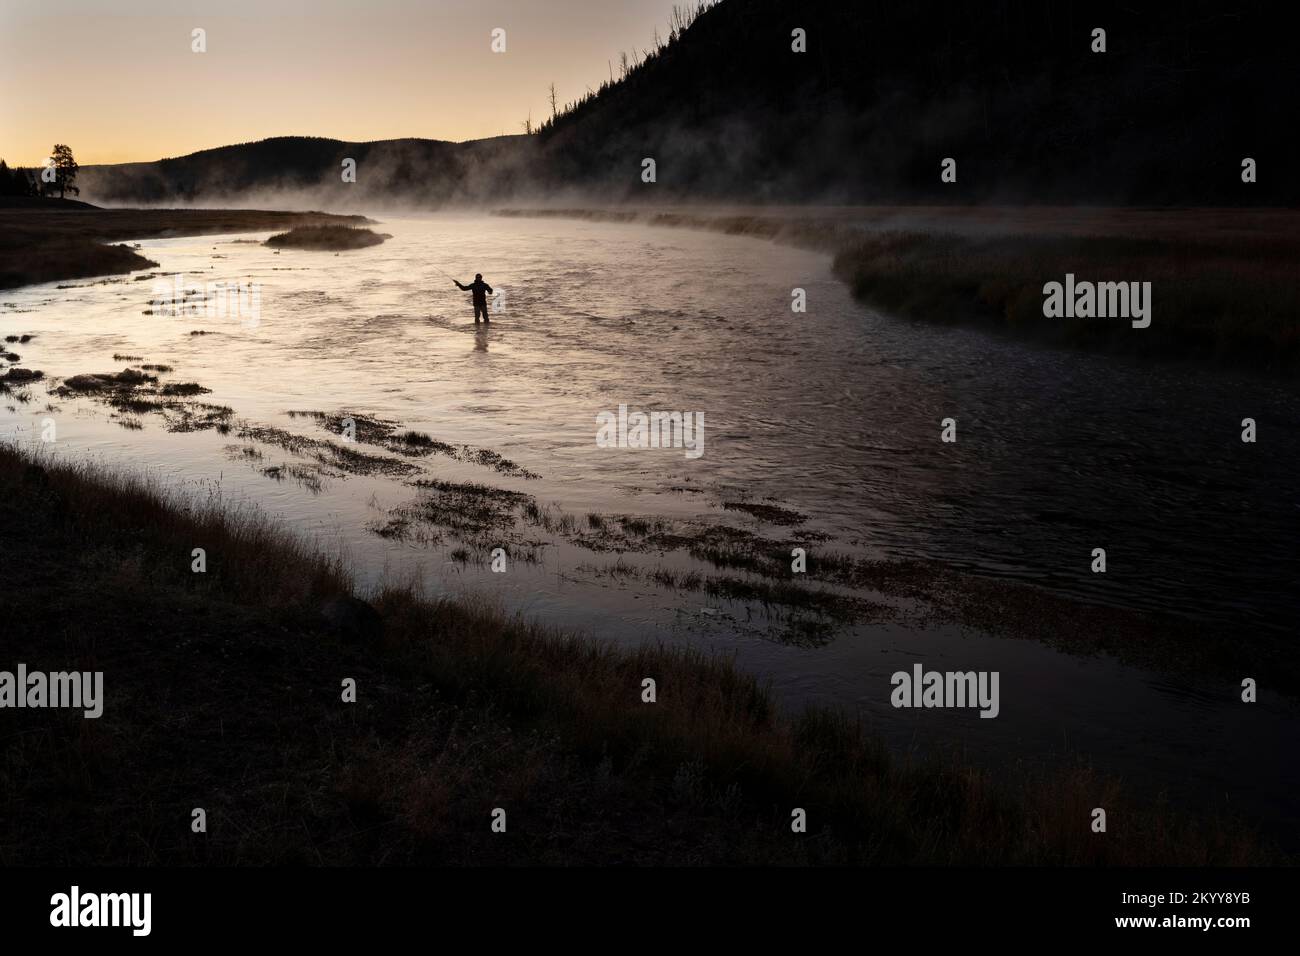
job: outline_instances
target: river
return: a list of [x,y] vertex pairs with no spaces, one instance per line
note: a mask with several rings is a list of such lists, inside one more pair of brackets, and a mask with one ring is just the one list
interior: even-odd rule
[[[1240,704],[1231,681],[1179,678],[952,626],[852,622],[810,646],[774,636],[764,608],[619,573],[620,565],[690,567],[687,556],[603,553],[545,534],[535,563],[516,562],[505,575],[453,555],[458,542],[377,535],[387,515],[416,497],[415,476],[523,491],[560,513],[622,515],[773,530],[727,502],[766,502],[807,518],[779,531],[864,557],[913,558],[1039,586],[1081,601],[1173,613],[1248,640],[1294,628],[1300,404],[1287,385],[1229,372],[1043,349],[966,328],[905,322],[855,304],[823,255],[740,237],[629,225],[452,214],[383,222],[384,245],[340,254],[265,248],[264,235],[155,239],[139,243],[160,274],[38,286],[0,294],[0,333],[36,336],[10,348],[48,376],[27,404],[0,404],[0,428],[7,439],[35,443],[47,418],[58,426],[52,453],[153,475],[169,487],[255,504],[349,561],[364,586],[417,576],[431,594],[471,593],[548,622],[623,643],[657,640],[719,650],[768,680],[784,702],[830,702],[856,709],[900,751],[956,748],[992,766],[1049,763],[1079,756],[1148,790],[1169,790],[1190,803],[1222,801],[1296,832],[1295,704],[1266,691],[1257,705]],[[90,398],[46,398],[46,386],[78,373],[115,371],[140,362],[172,365],[164,380],[200,383],[239,419],[318,439],[329,437],[318,420],[289,412],[360,413],[506,457],[519,468],[502,472],[470,456],[418,458],[414,475],[317,473],[306,480],[285,477],[296,456],[287,447],[211,430],[169,432],[155,415],[128,420]],[[998,720],[980,720],[973,711],[898,711],[889,706],[889,675],[918,661],[938,668],[999,670],[1003,700]],[[620,407],[703,414],[704,452],[597,447],[597,414]],[[257,316],[175,314],[151,301],[177,285],[193,290],[210,283],[249,283],[258,290]],[[452,286],[479,271],[500,295],[490,329],[475,329],[467,296]],[[1089,572],[1094,547],[1107,549],[1107,574]],[[1258,442],[1240,441],[1242,418],[1257,420]],[[942,419],[956,420],[957,442],[940,442]],[[805,290],[807,312],[791,311],[793,289]]]

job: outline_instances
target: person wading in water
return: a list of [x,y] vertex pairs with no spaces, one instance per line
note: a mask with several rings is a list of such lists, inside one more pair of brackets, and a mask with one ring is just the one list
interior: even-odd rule
[[481,311],[482,321],[486,323],[490,322],[487,303],[486,295],[493,292],[492,288],[484,282],[481,274],[476,274],[474,282],[467,286],[453,279],[456,286],[463,291],[468,291],[472,293],[474,312],[474,320],[476,324],[480,321],[479,316]]

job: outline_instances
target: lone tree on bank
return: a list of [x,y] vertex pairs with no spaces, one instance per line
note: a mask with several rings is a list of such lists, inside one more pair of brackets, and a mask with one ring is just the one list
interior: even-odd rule
[[79,167],[69,146],[62,144],[55,144],[51,156],[52,165],[55,171],[54,184],[59,188],[59,198],[64,198],[65,192],[71,192],[75,195],[79,195],[79,188],[73,184],[75,180]]

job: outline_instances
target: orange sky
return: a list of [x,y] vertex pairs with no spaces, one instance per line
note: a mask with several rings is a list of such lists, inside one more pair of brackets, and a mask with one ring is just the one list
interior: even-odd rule
[[[665,35],[671,0],[0,0],[0,156],[13,165],[38,166],[55,142],[70,144],[80,164],[149,160],[278,135],[313,135],[360,141],[410,136],[459,140],[519,132],[530,109],[534,123],[548,114],[547,86],[554,81],[561,103],[599,85],[620,51],[651,46],[654,29]],[[191,52],[191,30],[206,29],[207,53]],[[506,29],[506,53],[491,52],[491,30]]]

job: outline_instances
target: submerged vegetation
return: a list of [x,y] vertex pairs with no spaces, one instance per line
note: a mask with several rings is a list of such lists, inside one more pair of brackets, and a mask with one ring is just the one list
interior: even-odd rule
[[355,412],[341,412],[329,414],[321,412],[290,411],[291,416],[314,418],[322,428],[336,435],[350,434],[357,442],[376,446],[398,455],[417,458],[436,454],[486,467],[504,475],[529,479],[538,478],[537,474],[492,450],[465,445],[456,445],[439,440],[427,434],[410,429],[402,431],[397,423]]
[[[438,476],[433,455],[491,470],[507,478],[528,481],[539,475],[492,450],[448,443],[395,422],[354,411],[289,411],[289,418],[312,421],[328,438],[235,418],[231,407],[191,400],[208,389],[196,383],[159,381],[173,369],[148,361],[118,372],[75,375],[48,389],[56,397],[91,396],[109,407],[122,428],[141,429],[143,416],[160,415],[168,431],[214,430],[244,443],[227,449],[228,456],[278,483],[288,479],[317,495],[330,480],[378,474],[403,481],[415,490],[411,500],[386,508],[368,527],[379,536],[424,547],[446,546],[465,556],[463,563],[483,564],[497,547],[514,560],[539,563],[548,549],[562,542],[598,555],[615,555],[615,566],[585,565],[591,576],[622,578],[665,589],[696,592],[733,605],[760,635],[802,645],[824,643],[847,625],[887,621],[910,627],[953,624],[1003,636],[1035,640],[1078,655],[1108,654],[1128,664],[1168,673],[1230,675],[1242,670],[1269,670],[1279,691],[1300,694],[1300,660],[1284,639],[1260,633],[1248,642],[1182,617],[1081,603],[1023,583],[980,577],[930,562],[876,560],[840,550],[828,533],[804,526],[808,516],[772,501],[716,499],[717,511],[692,518],[566,511],[523,490]],[[0,377],[0,389],[26,403],[41,373],[13,368]],[[794,574],[790,562],[796,548],[805,555],[806,568]],[[286,454],[277,460],[263,461],[272,449]]]
[[[827,709],[784,715],[763,688],[722,660],[691,651],[654,647],[624,652],[580,636],[555,633],[468,600],[428,600],[411,587],[386,587],[358,600],[346,569],[249,509],[227,512],[218,498],[185,499],[148,481],[52,463],[0,445],[0,547],[8,589],[6,613],[31,625],[6,636],[14,658],[52,669],[102,669],[109,690],[102,718],[90,721],[48,709],[15,710],[0,775],[9,809],[0,823],[0,857],[9,862],[70,864],[287,863],[713,863],[1252,864],[1282,859],[1230,818],[1192,818],[1162,803],[1139,803],[1086,767],[1051,773],[1028,768],[1000,780],[962,763],[898,761],[853,717]],[[195,841],[187,826],[196,793],[205,793],[209,832]],[[493,806],[508,810],[510,840],[495,838],[486,823]],[[1089,812],[1106,805],[1112,826],[1105,840],[1090,832]],[[356,680],[358,703],[340,702],[340,679]],[[191,549],[203,546],[208,572],[191,573]],[[791,832],[792,809],[807,811],[807,833]],[[656,703],[643,702],[646,678],[655,680]],[[48,633],[69,635],[52,647]]]

